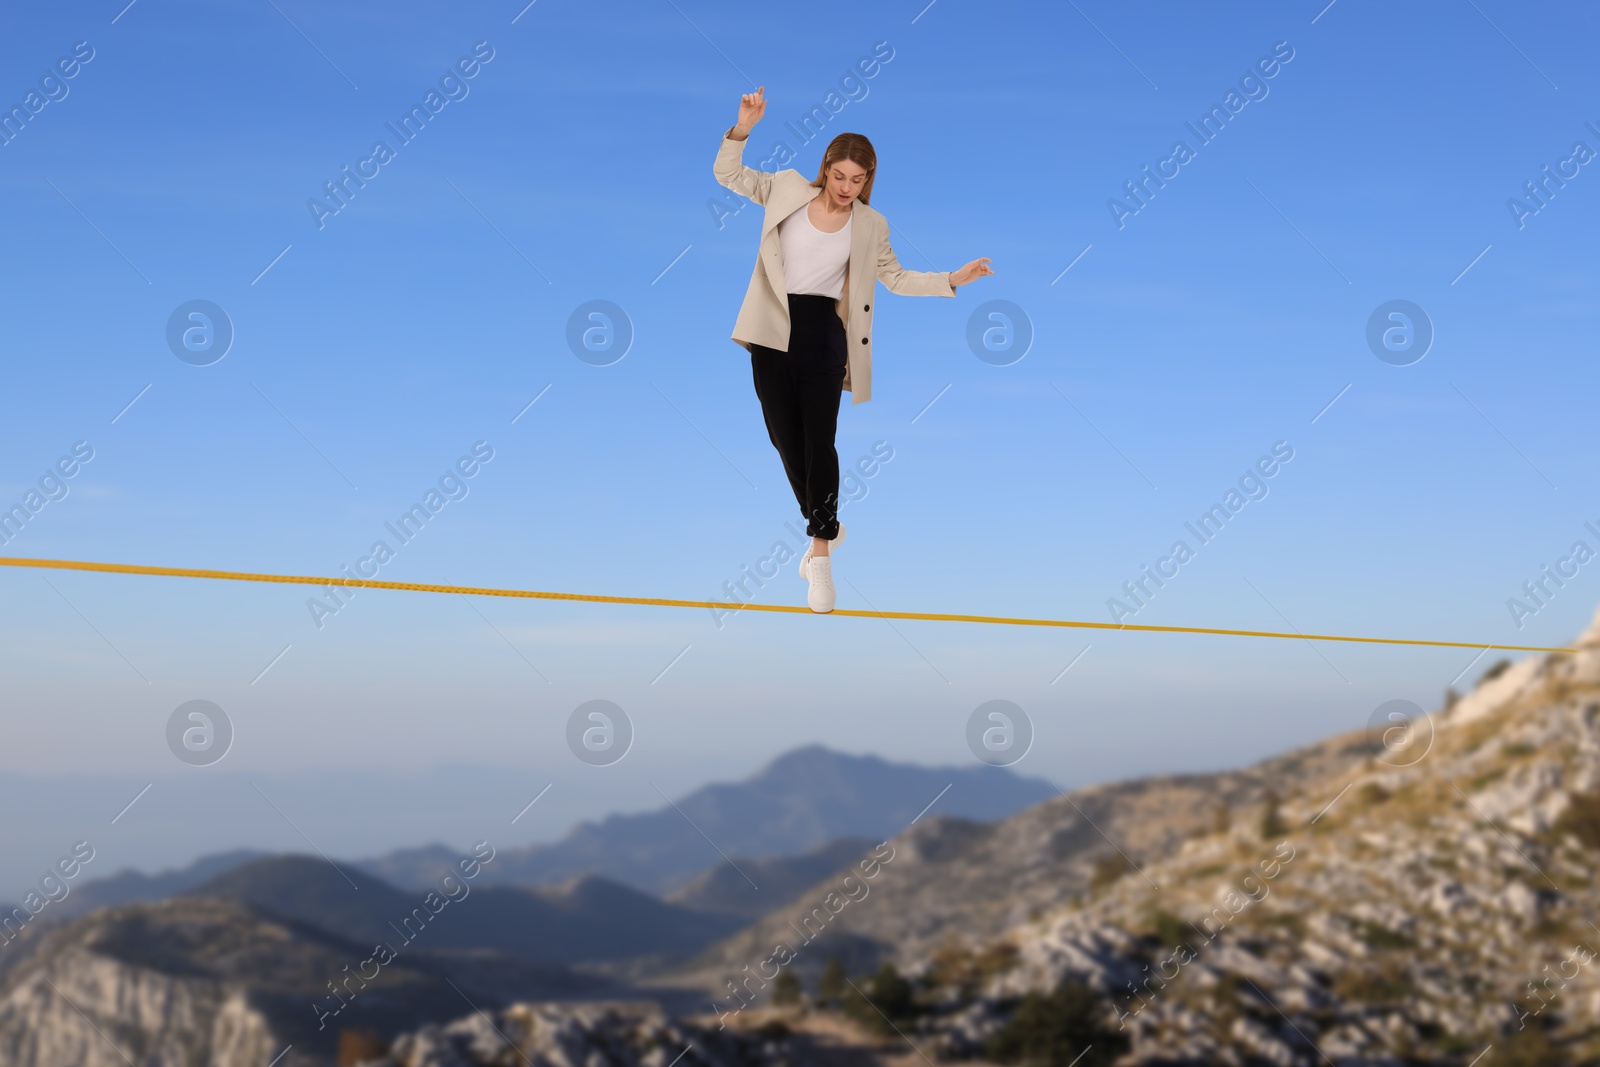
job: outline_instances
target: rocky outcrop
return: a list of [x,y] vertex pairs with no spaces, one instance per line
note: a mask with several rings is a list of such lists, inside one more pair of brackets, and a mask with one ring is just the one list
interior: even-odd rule
[[[79,1064],[89,1067],[125,1067],[130,1061],[151,1067],[177,1067],[200,1063],[249,1064],[268,1062],[289,1043],[262,1004],[251,997],[243,984],[229,983],[203,957],[222,962],[229,954],[241,962],[269,953],[319,956],[336,974],[340,965],[330,947],[299,944],[294,932],[221,902],[198,901],[181,912],[147,904],[110,909],[45,933],[27,961],[11,970],[0,993],[0,1063],[22,1067]],[[192,952],[195,940],[214,940],[221,953]],[[288,1065],[311,1062],[293,1054],[279,1062]]]
[[0,1063],[23,1065],[77,1064],[86,1067],[126,1067],[128,1060],[151,1067],[165,1067],[207,1062],[234,1064],[264,1063],[282,1050],[266,1017],[239,992],[212,982],[152,972],[74,947],[55,956],[48,968],[41,968],[7,992],[0,1004]]
[[310,926],[272,916],[239,902],[203,896],[107,908],[54,928],[30,929],[2,951],[19,954],[0,980],[0,1063],[7,1067],[127,1067],[265,1067],[324,1067],[333,1063],[342,1031],[394,1032],[458,1014],[466,997],[493,1008],[519,995],[579,995],[593,981],[532,971],[517,961],[489,954],[455,955],[402,950],[365,983],[353,978],[343,1007],[331,1012],[330,982],[343,980],[372,955],[372,946],[347,941]]
[[598,1002],[577,1004],[519,1003],[494,1013],[476,1012],[444,1025],[431,1025],[396,1038],[384,1058],[369,1061],[364,1067],[496,1067],[503,1064],[524,1064],[533,1067],[747,1067],[750,1063],[771,1062],[776,1050],[741,1035],[669,1021],[652,1002]]

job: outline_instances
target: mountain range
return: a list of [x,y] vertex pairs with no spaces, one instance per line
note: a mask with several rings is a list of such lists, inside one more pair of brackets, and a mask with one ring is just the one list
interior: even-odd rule
[[[369,1030],[392,1034],[404,1024],[453,1018],[465,1001],[493,1008],[527,996],[553,1000],[641,995],[629,978],[678,963],[783,902],[939,802],[973,816],[1002,817],[1055,790],[996,768],[924,768],[810,747],[784,755],[744,782],[710,785],[654,812],[582,824],[556,845],[498,852],[460,896],[430,918],[424,899],[460,856],[442,844],[357,862],[236,850],[155,874],[126,870],[80,884],[0,949],[0,1064],[106,1063],[176,1042],[204,1061],[222,1064],[268,1062],[289,1045],[280,1066],[331,1062],[337,1030]],[[337,1029],[316,1028],[314,1007],[375,964],[378,943],[400,951],[340,1014]],[[656,988],[648,996],[678,1006],[673,990]],[[119,1007],[131,996],[149,1005],[131,1013]]]
[[[674,893],[729,856],[756,859],[801,855],[844,837],[881,839],[898,833],[926,808],[983,821],[1000,819],[1056,793],[1050,784],[987,765],[931,768],[889,761],[875,756],[849,755],[815,744],[788,752],[742,782],[709,784],[652,812],[610,816],[597,822],[582,822],[557,843],[501,850],[493,871],[485,875],[496,883],[555,884],[580,875],[599,875],[654,895]],[[397,886],[424,886],[452,861],[454,853],[440,846],[396,852],[361,864]]]
[[[989,766],[932,768],[837,752],[815,744],[787,752],[741,782],[709,784],[649,813],[621,815],[577,825],[559,843],[498,850],[495,862],[484,869],[481,885],[555,886],[582,877],[600,877],[695,909],[745,915],[759,914],[835,868],[839,856],[863,842],[893,835],[928,806],[978,820],[1000,819],[1056,793],[1048,783]],[[188,891],[237,866],[272,855],[252,848],[202,856],[185,866],[151,874],[129,869],[82,882],[45,913],[58,920],[109,905],[161,899]],[[342,868],[367,872],[399,889],[423,889],[452,868],[460,852],[441,843],[394,851],[378,857],[339,861]]]
[[[666,1041],[703,1045],[695,1065],[807,1063],[831,1016],[818,982],[833,957],[861,984],[887,963],[906,979],[901,1033],[923,1057],[978,1061],[1034,997],[1073,986],[1083,1026],[1126,1049],[1118,1064],[1469,1065],[1496,1049],[1495,1063],[1559,1066],[1600,1061],[1600,1000],[1579,983],[1600,939],[1600,615],[1575,651],[1495,664],[1471,691],[1398,729],[1387,720],[1228,772],[1134,778],[1061,793],[1032,782],[1033,800],[986,822],[948,801],[973,780],[957,772],[894,768],[894,790],[823,778],[821,789],[885,807],[901,825],[885,833],[883,812],[852,821],[835,797],[805,800],[802,768],[819,750],[782,758],[744,784],[710,787],[657,812],[582,825],[559,844],[509,853],[511,872],[486,873],[380,992],[347,1020],[375,1032],[372,1062],[397,1067],[492,1065],[555,1042],[571,1062],[615,1054],[640,1067],[668,1067]],[[323,1067],[330,1045],[274,1006],[316,994],[308,979],[377,935],[443,863],[420,850],[352,866],[348,878],[321,857],[244,858],[162,902],[125,904],[29,931],[0,954],[0,1063],[44,1067],[65,1051],[94,1066],[119,1062],[92,1048],[100,1025],[130,1049],[181,1036],[220,1067],[243,1067],[271,1045],[296,1043],[279,1067]],[[121,1022],[115,1006],[137,991],[184,984],[192,1023],[184,1030],[159,1013]],[[778,953],[805,990],[800,1007],[778,1008],[757,967]],[[627,854],[610,862],[652,890],[592,871],[557,879],[606,836]],[[648,830],[688,842],[674,818],[714,854],[691,874],[648,840]],[[644,1030],[604,1004],[644,999],[671,1006]],[[248,979],[245,966],[275,937],[287,962]],[[860,774],[873,761],[847,756],[835,765]],[[407,873],[412,885],[387,884],[379,870]],[[765,826],[788,852],[757,839]]]

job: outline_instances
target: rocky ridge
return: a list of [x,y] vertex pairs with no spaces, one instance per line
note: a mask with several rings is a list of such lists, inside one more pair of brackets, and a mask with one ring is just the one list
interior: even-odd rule
[[986,944],[1008,947],[1014,961],[966,998],[944,989],[940,1009],[921,1023],[946,1057],[976,1055],[1024,993],[1079,981],[1104,997],[1107,1025],[1132,1039],[1124,1064],[1469,1064],[1494,1045],[1502,1063],[1600,1063],[1600,758],[1600,618],[1599,614],[1572,654],[1535,655],[1512,665],[1460,700],[1420,720],[1335,738],[1336,748],[1366,750],[1364,757],[1280,783],[1281,801],[1102,879],[1086,898],[957,949],[903,955],[905,970],[929,983],[957,956]]
[[405,948],[366,983],[342,987],[357,992],[338,1010],[319,1015],[319,1001],[333,1007],[328,984],[357,970],[373,948],[227,899],[196,897],[107,908],[55,928],[30,929],[4,950],[17,953],[0,982],[0,1063],[10,1067],[127,1067],[262,1067],[321,1067],[333,1063],[340,1031],[362,1029],[393,1033],[430,1018],[450,1018],[470,1001],[498,1005],[519,997],[580,995],[601,984],[553,967],[542,970],[494,954],[425,952]]

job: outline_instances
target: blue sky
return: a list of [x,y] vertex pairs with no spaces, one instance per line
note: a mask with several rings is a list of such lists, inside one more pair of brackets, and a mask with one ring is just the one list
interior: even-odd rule
[[[747,163],[787,139],[809,177],[833,133],[865,132],[880,155],[874,198],[905,267],[945,271],[988,255],[996,272],[943,301],[878,294],[873,401],[840,412],[840,461],[893,449],[842,514],[851,536],[835,562],[840,606],[1093,620],[1278,441],[1294,455],[1130,622],[1539,644],[1569,642],[1600,603],[1600,562],[1586,565],[1518,628],[1506,601],[1600,525],[1592,408],[1600,177],[1584,162],[1519,221],[1507,202],[1600,138],[1591,8],[1550,3],[1534,16],[1500,0],[1409,4],[1062,5],[874,4],[794,20],[762,7],[684,1],[309,5],[297,0],[99,0],[18,13],[0,44],[0,103],[17,106],[83,40],[93,52],[0,150],[8,417],[0,423],[0,495],[10,507],[81,440],[94,455],[0,552],[14,555],[325,575],[352,564],[477,441],[494,455],[381,573],[389,579],[703,600],[769,552],[798,512],[763,427],[745,351],[728,338],[756,255],[760,207],[719,219],[711,161],[743,94],[764,83],[769,104]],[[1018,769],[1069,785],[1153,771],[1228,766],[1364,722],[1385,699],[1431,706],[1494,660],[1469,651],[747,614],[718,629],[708,612],[364,591],[317,627],[302,587],[2,569],[6,735],[0,772],[145,780],[485,763],[576,798],[530,836],[750,771],[784,748],[813,741],[927,763],[966,761],[965,718],[986,699],[1013,699],[1034,719],[1038,740]],[[617,701],[636,723],[635,750],[612,768],[585,767],[565,749],[566,716],[594,697]],[[226,708],[238,735],[224,763],[184,768],[165,746],[167,716],[193,698]],[[1419,305],[1435,333],[1425,358],[1397,367],[1367,347],[1367,319],[1391,299]],[[990,299],[1021,307],[1034,335],[1025,357],[1002,367],[978,358],[965,340],[973,312]],[[195,299],[222,307],[235,334],[223,359],[196,367],[168,348],[168,318]],[[622,307],[634,336],[623,359],[597,367],[567,347],[569,316],[592,299]],[[322,227],[307,203],[383,138],[394,154]],[[1111,201],[1182,139],[1193,153],[1119,228]],[[418,836],[377,816],[329,846],[356,855]],[[409,144],[385,128],[442,84],[449,100]],[[835,92],[842,106],[809,144],[783,128]],[[1245,101],[1208,144],[1188,129],[1232,90]],[[763,603],[805,603],[791,565],[759,593]],[[29,845],[46,861],[65,845],[41,805]],[[478,48],[471,78],[440,81]],[[877,51],[872,77],[847,78]]]

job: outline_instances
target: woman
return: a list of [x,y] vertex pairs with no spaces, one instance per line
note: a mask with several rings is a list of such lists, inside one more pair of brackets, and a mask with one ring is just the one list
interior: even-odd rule
[[713,169],[718,182],[765,207],[760,250],[731,338],[750,351],[754,384],[772,444],[777,449],[812,539],[800,562],[800,575],[808,580],[808,606],[817,613],[830,612],[836,604],[830,557],[846,533],[836,517],[839,471],[834,441],[842,391],[851,391],[853,404],[870,400],[872,299],[877,278],[896,294],[953,296],[955,287],[992,273],[985,256],[953,272],[921,272],[902,269],[889,245],[887,220],[868,206],[877,158],[865,136],[842,132],[827,145],[816,180],[808,181],[793,168],[767,173],[742,165],[743,144],[765,110],[764,86],[742,96],[737,124],[726,131]]

